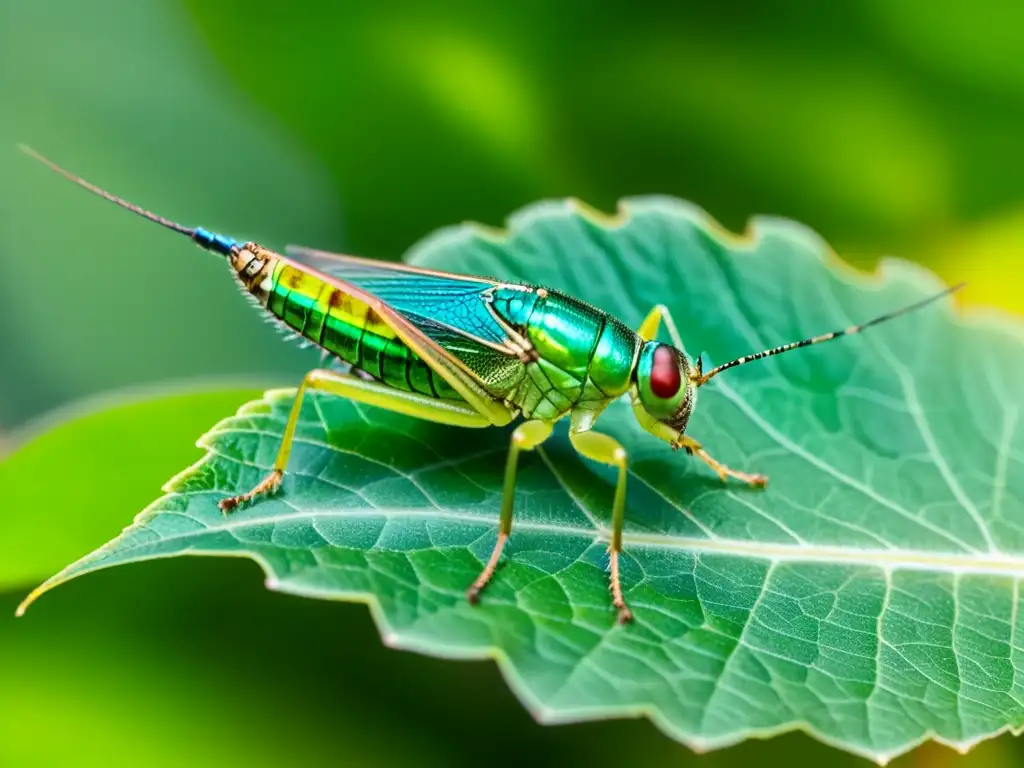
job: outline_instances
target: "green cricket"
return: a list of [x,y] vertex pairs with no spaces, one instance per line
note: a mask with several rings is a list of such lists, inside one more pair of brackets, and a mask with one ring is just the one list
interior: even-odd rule
[[[307,373],[299,385],[272,471],[255,486],[218,502],[224,513],[277,491],[285,473],[305,393],[311,388],[429,421],[460,427],[500,427],[522,418],[510,435],[496,542],[477,579],[468,587],[467,598],[474,605],[494,575],[513,526],[516,472],[520,453],[538,448],[551,434],[555,423],[568,416],[570,444],[585,458],[614,467],[618,472],[611,513],[609,555],[611,600],[621,624],[633,620],[623,594],[619,568],[628,471],[628,454],[616,440],[593,429],[606,406],[628,393],[637,423],[654,437],[703,461],[725,482],[729,477],[756,488],[766,486],[767,477],[732,469],[715,460],[697,439],[684,434],[700,388],[722,372],[760,359],[850,335],[922,307],[962,287],[957,285],[916,303],[853,326],[740,357],[705,372],[700,357],[692,364],[667,306],[654,306],[636,330],[588,303],[554,289],[376,261],[299,247],[287,247],[285,257],[255,244],[177,224],[112,195],[23,146],[22,150],[78,185],[130,211],[192,239],[196,244],[227,259],[243,288],[277,321],[348,366],[346,371],[320,367]],[[656,340],[663,324],[672,344]]]

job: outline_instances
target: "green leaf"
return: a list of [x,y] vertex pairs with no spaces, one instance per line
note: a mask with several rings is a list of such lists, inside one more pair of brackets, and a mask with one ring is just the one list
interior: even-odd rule
[[31,431],[8,456],[0,458],[0,485],[3,489],[4,536],[0,538],[0,590],[19,587],[45,577],[77,554],[101,544],[113,530],[152,498],[153,490],[181,465],[198,457],[194,436],[219,415],[259,394],[255,389],[222,388],[199,393],[180,386],[173,392],[164,387],[109,394],[90,403],[79,403],[50,416]]
[[[476,609],[463,596],[493,545],[508,431],[446,429],[325,395],[308,397],[282,494],[224,518],[216,500],[254,484],[271,465],[293,393],[276,390],[215,426],[201,441],[209,455],[182,473],[124,535],[52,578],[42,589],[103,567],[183,554],[250,556],[264,567],[269,588],[317,598],[368,601],[387,644],[453,658],[493,656],[519,697],[543,723],[644,714],[673,737],[700,750],[799,728],[850,751],[883,761],[930,737],[962,748],[1024,720],[1017,582],[1024,565],[1024,454],[1016,428],[1024,376],[1017,330],[993,318],[957,321],[939,304],[861,335],[740,368],[706,386],[688,431],[730,466],[771,475],[767,491],[724,486],[701,465],[643,433],[620,401],[598,423],[631,453],[623,583],[637,623],[616,627],[608,593],[606,550],[612,475],[574,455],[563,430],[521,464],[515,525],[504,565]],[[885,261],[881,278],[869,279],[842,268],[817,236],[794,223],[761,218],[746,239],[728,236],[697,210],[671,198],[628,199],[621,218],[600,217],[567,203],[538,204],[515,215],[508,235],[470,225],[442,231],[415,248],[409,259],[421,265],[542,283],[590,300],[634,326],[659,301],[669,305],[692,356],[704,351],[706,365],[876,316],[941,289],[933,275],[902,261]]]

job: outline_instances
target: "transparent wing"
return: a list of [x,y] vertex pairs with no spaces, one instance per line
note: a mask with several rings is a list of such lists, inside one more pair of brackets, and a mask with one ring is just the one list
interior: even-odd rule
[[508,350],[509,338],[508,330],[488,308],[487,292],[500,284],[489,278],[453,274],[385,262],[380,262],[289,245],[285,252],[297,262],[356,286],[377,297],[431,335],[433,330],[444,326],[504,350]]
[[491,279],[448,274],[291,246],[285,252],[296,265],[319,276],[370,307],[415,352],[479,410],[490,415],[495,423],[507,423],[511,417],[506,406],[492,396],[495,381],[507,380],[514,369],[522,364],[506,329],[489,310],[484,293],[499,284]]

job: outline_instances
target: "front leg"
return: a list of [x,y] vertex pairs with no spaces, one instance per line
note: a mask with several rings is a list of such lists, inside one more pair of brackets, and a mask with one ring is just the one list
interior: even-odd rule
[[710,456],[698,441],[686,435],[680,435],[672,448],[683,448],[690,455],[695,455],[706,463],[719,477],[723,482],[732,477],[754,487],[766,487],[768,480],[767,476],[759,474],[751,474],[732,469]]
[[752,486],[765,487],[769,479],[764,475],[746,473],[732,469],[710,456],[699,441],[651,417],[643,408],[639,401],[634,399],[632,405],[635,418],[642,428],[654,436],[670,445],[674,450],[682,448],[690,455],[695,455],[707,464],[724,482],[728,477],[732,477]]
[[[634,395],[632,404],[636,419],[645,430],[671,445],[673,449],[683,448],[690,455],[695,455],[707,464],[724,481],[730,476],[752,486],[759,487],[766,486],[768,479],[765,475],[744,473],[730,468],[711,457],[698,441],[649,416]],[[668,308],[664,305],[657,305],[649,313],[638,330],[638,334],[646,341],[655,339],[662,322],[666,326],[673,345],[681,352],[685,354],[682,340],[677,327]],[[699,357],[695,368],[698,378],[701,373],[701,365]]]

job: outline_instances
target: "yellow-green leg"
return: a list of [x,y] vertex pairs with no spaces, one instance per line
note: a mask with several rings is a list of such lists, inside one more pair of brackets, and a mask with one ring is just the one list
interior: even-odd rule
[[614,493],[611,518],[611,539],[609,547],[610,573],[610,586],[613,604],[617,611],[618,622],[623,624],[632,621],[632,614],[625,602],[621,587],[619,556],[622,550],[622,531],[624,520],[625,497],[628,469],[627,454],[624,448],[615,440],[609,436],[589,430],[597,414],[589,412],[577,412],[573,414],[570,429],[570,439],[577,452],[588,459],[618,468],[619,473]]
[[[682,434],[649,417],[638,404],[634,402],[634,412],[641,425],[648,431],[671,444],[673,448],[683,448],[690,455],[695,455],[707,464],[724,482],[728,476],[753,486],[764,487],[769,479],[765,475],[744,473],[730,468],[711,457],[697,440]],[[680,335],[669,310],[665,305],[657,305],[649,312],[638,330],[638,334],[646,341],[654,339],[657,335],[660,325],[664,322],[673,345],[681,352],[686,353]]]
[[722,464],[709,455],[698,441],[686,435],[680,435],[673,447],[681,447],[690,455],[695,455],[706,463],[720,478],[724,482],[728,477],[732,477],[743,482],[756,487],[763,487],[767,485],[768,479],[766,475],[745,473],[730,468]]
[[685,352],[680,335],[669,310],[665,305],[660,304],[652,308],[638,329],[637,333],[644,341],[654,340],[663,321],[668,331],[673,344],[678,350]]
[[272,472],[246,493],[221,500],[218,505],[224,513],[261,495],[273,492],[279,485],[288,461],[305,393],[310,389],[322,391],[418,418],[455,426],[472,427],[491,427],[491,421],[467,402],[434,399],[424,395],[393,389],[377,381],[361,379],[350,374],[324,369],[315,369],[305,376],[296,393]]
[[493,576],[505,545],[511,532],[512,525],[516,477],[519,453],[523,451],[531,451],[546,440],[550,435],[553,427],[552,423],[535,420],[522,422],[513,432],[507,458],[497,540],[486,565],[478,577],[467,591],[467,598],[471,604],[477,604],[480,593]]

